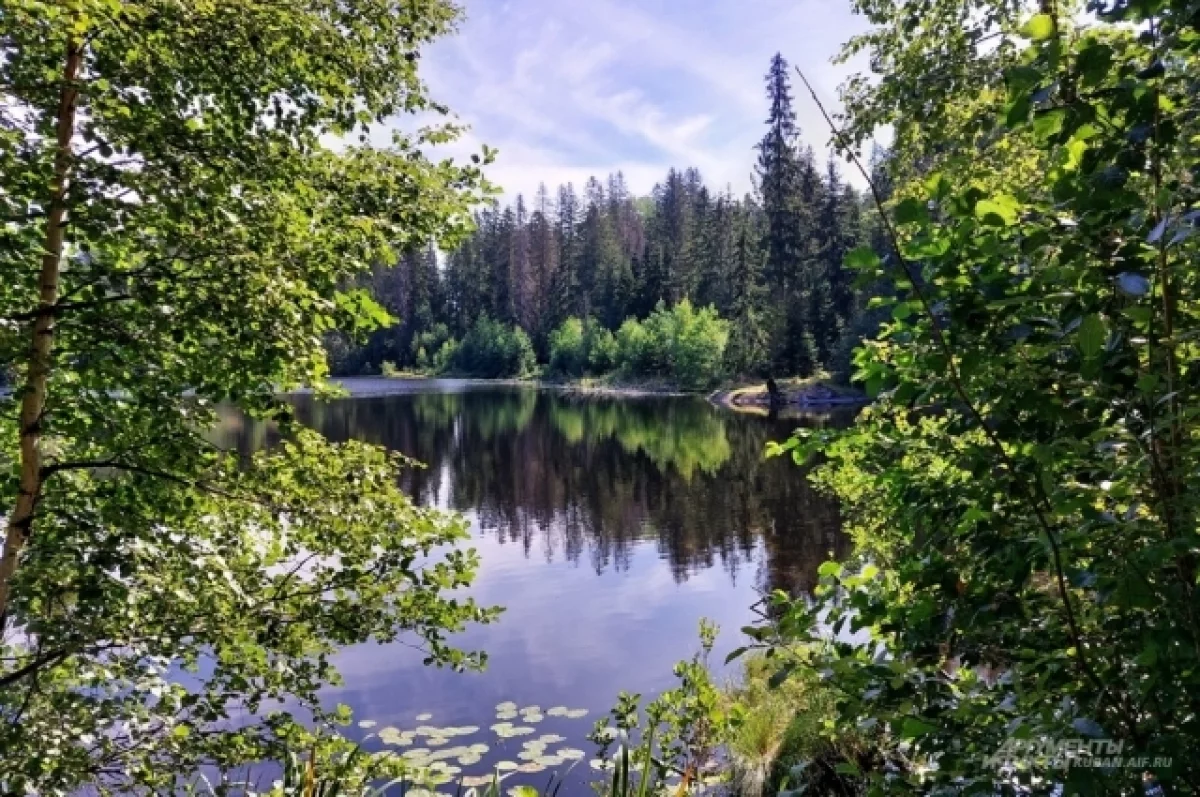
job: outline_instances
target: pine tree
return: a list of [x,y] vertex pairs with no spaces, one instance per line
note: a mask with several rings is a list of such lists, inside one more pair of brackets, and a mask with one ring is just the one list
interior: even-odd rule
[[727,355],[730,371],[736,375],[757,374],[762,370],[768,355],[769,340],[763,310],[764,290],[761,282],[763,253],[749,223],[744,219],[736,236],[731,277],[732,299],[730,316],[731,326]]
[[583,303],[580,294],[579,269],[579,200],[573,185],[569,183],[559,189],[557,222],[558,266],[551,280],[550,315],[552,320],[551,329],[568,317],[581,315]]
[[536,320],[533,305],[533,295],[534,283],[531,271],[531,260],[530,227],[527,209],[523,195],[518,194],[515,204],[514,223],[511,238],[511,250],[510,254],[511,272],[510,294],[512,298],[515,322],[528,331],[535,326]]
[[799,265],[799,246],[796,219],[799,188],[799,160],[795,142],[799,133],[793,108],[787,61],[778,53],[773,59],[767,77],[767,94],[770,104],[767,132],[757,147],[759,153],[756,172],[763,210],[766,217],[764,240],[766,255],[765,276],[769,283],[787,292],[796,278]]
[[556,208],[545,185],[541,184],[535,197],[534,209],[529,223],[530,265],[532,288],[531,308],[535,318],[534,325],[528,331],[538,350],[544,354],[548,334],[552,326],[550,294],[558,262],[558,248],[555,230]]
[[793,372],[805,365],[801,351],[805,346],[803,336],[806,329],[807,285],[803,284],[804,248],[804,225],[801,211],[802,165],[796,142],[799,133],[793,107],[787,60],[778,54],[773,58],[766,80],[770,110],[767,122],[768,130],[758,147],[759,155],[755,171],[765,220],[763,247],[766,253],[764,273],[769,295],[773,298],[770,315],[774,367],[785,372]]

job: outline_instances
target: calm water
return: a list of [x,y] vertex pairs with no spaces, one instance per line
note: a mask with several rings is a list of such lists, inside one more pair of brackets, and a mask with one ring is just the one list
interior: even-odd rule
[[[566,737],[563,745],[593,752],[585,734],[623,690],[651,695],[673,684],[672,664],[695,651],[698,620],[707,617],[722,626],[714,661],[739,644],[739,628],[755,620],[751,606],[766,589],[809,590],[822,560],[845,551],[835,505],[814,491],[791,462],[761,457],[766,441],[786,438],[797,424],[832,422],[821,418],[782,421],[731,413],[696,397],[599,398],[542,390],[449,381],[411,382],[356,380],[348,384],[356,396],[326,404],[295,396],[298,417],[333,440],[359,439],[386,446],[428,464],[403,474],[403,486],[418,502],[454,509],[468,517],[483,564],[472,594],[483,603],[507,607],[499,622],[459,636],[460,647],[487,650],[491,659],[486,673],[461,674],[422,667],[420,653],[398,645],[364,645],[345,650],[337,661],[347,685],[328,691],[328,701],[349,704],[357,717],[404,730],[422,726],[480,726],[474,736],[448,739],[449,747],[482,742],[491,748],[478,764],[462,766],[464,776],[483,773],[498,759],[517,760],[524,743],[547,733]],[[585,718],[546,717],[540,721],[510,720],[537,729],[529,736],[499,740],[488,728],[497,721],[495,706],[506,703],[589,710]],[[271,429],[230,416],[222,427],[222,441],[247,451],[271,443]],[[592,773],[584,760],[570,775],[575,792]],[[543,774],[515,776],[509,783],[546,781]]]

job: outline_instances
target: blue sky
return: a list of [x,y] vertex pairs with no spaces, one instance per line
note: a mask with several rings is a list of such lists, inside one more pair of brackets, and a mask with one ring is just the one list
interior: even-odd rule
[[[531,195],[541,180],[551,187],[572,180],[579,188],[589,175],[622,170],[635,193],[647,193],[671,166],[697,166],[711,186],[731,185],[738,194],[749,189],[755,142],[761,137],[767,108],[762,79],[776,50],[806,71],[825,101],[836,103],[836,86],[851,68],[829,63],[843,41],[864,26],[850,11],[848,0],[461,0],[467,16],[458,34],[436,43],[422,60],[423,74],[436,98],[450,106],[471,131],[453,152],[476,152],[481,142],[499,149],[499,158],[488,174],[510,197],[519,191]],[[796,106],[804,138],[822,151],[829,135],[808,97],[796,87]]]

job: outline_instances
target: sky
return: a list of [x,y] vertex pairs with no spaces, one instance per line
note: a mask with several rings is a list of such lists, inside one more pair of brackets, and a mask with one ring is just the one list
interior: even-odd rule
[[[421,69],[435,99],[448,105],[471,131],[446,152],[456,156],[478,151],[481,142],[499,150],[497,162],[486,172],[510,200],[518,191],[530,197],[543,180],[550,189],[572,180],[579,189],[588,177],[622,170],[633,192],[646,195],[670,168],[696,166],[712,188],[731,186],[737,195],[750,190],[755,143],[762,137],[767,110],[764,76],[776,51],[807,73],[825,103],[836,108],[836,87],[849,72],[862,70],[862,62],[844,66],[830,64],[842,42],[865,26],[849,9],[849,0],[459,0],[467,15],[458,33],[435,43],[423,56]],[[829,136],[819,112],[799,85],[792,86],[802,137],[823,155]]]

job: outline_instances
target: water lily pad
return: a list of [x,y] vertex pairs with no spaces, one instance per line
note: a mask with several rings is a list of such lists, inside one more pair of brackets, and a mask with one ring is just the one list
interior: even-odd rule
[[576,719],[581,718],[585,716],[589,713],[587,709],[571,709],[566,713],[565,717],[572,719]]
[[471,735],[479,732],[480,728],[479,726],[461,726],[453,729],[454,733],[450,735],[466,736]]
[[364,729],[369,729],[375,727],[377,724],[377,722],[372,720],[362,720],[357,723],[358,727]]
[[499,735],[503,731],[507,731],[513,727],[512,722],[500,722],[490,726],[491,730]]
[[517,709],[517,705],[515,702],[507,701],[497,705],[496,708],[497,711],[514,711]]
[[423,713],[417,715],[415,719],[420,722],[431,720],[434,716],[430,713]]
[[533,761],[540,757],[541,757],[543,751],[539,750],[524,750],[521,752],[517,753],[517,758],[523,761]]
[[502,772],[507,771],[515,771],[519,769],[519,765],[511,761],[500,761],[495,765],[495,769]]
[[550,755],[548,756],[543,756],[535,759],[536,763],[542,764],[543,766],[550,767],[559,766],[563,763],[563,759],[556,755]]
[[569,711],[569,708],[564,706],[556,706],[549,709],[546,713],[550,716],[556,717],[561,716],[565,717]]
[[459,764],[463,766],[470,766],[478,763],[482,760],[480,754],[471,753],[467,753],[460,756],[456,759]]
[[433,747],[446,745],[448,743],[448,739],[444,737],[431,737],[426,740],[426,742],[429,746]]
[[431,751],[427,748],[414,748],[405,751],[400,755],[404,758],[409,759],[427,756]]
[[407,792],[408,797],[437,797],[437,792],[432,790],[417,787],[419,788],[410,788]]
[[589,765],[593,770],[601,771],[611,769],[613,765],[612,763],[601,759],[593,759],[589,761]]
[[547,746],[545,742],[538,740],[531,740],[523,743],[523,748],[536,751],[544,750]]
[[418,727],[412,732],[414,735],[437,736],[442,735],[442,729],[434,726],[423,725]]
[[[394,727],[385,727],[377,733],[379,738],[384,744],[393,745],[403,744],[402,740],[406,737],[400,730]],[[409,743],[412,743],[410,738]]]
[[528,714],[522,715],[522,721],[530,723],[537,723],[542,721],[545,719],[545,715],[541,714],[530,713]]
[[461,781],[463,788],[475,788],[488,785],[493,781],[493,775],[487,774],[488,775],[470,776],[465,776]]
[[479,743],[470,745],[468,749],[471,753],[479,755],[487,753],[490,749],[487,744]]
[[574,748],[563,748],[555,752],[555,755],[565,760],[581,760],[587,755],[583,750]]
[[513,710],[506,711],[501,711],[496,713],[496,718],[502,720],[510,720],[517,719],[519,715],[517,711]]
[[548,744],[554,744],[560,742],[565,741],[567,737],[555,734],[544,734],[538,738],[538,741]]
[[515,726],[510,729],[509,735],[514,736],[521,736],[530,735],[536,732],[534,728],[526,726]]
[[517,771],[524,773],[536,773],[544,771],[546,766],[537,762],[529,762],[518,767]]
[[466,747],[458,746],[459,747],[444,748],[429,754],[430,759],[436,761],[442,761],[457,757],[470,753]]
[[540,706],[534,705],[530,705],[520,709],[520,713],[524,714],[529,713],[535,713],[539,714],[543,712]]

